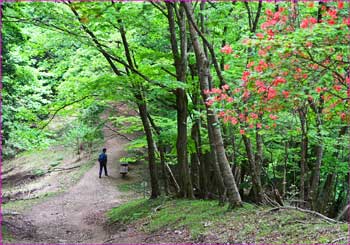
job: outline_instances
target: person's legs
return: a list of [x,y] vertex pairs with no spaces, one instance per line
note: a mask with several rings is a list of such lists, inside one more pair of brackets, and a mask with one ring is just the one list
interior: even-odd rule
[[104,164],[100,163],[99,176],[100,179],[101,177],[102,171],[103,165]]
[[104,168],[105,176],[108,176],[107,169],[107,163],[104,163]]

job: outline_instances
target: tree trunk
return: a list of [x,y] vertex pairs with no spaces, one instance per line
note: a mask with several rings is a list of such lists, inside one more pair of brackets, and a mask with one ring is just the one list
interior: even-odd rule
[[[333,187],[335,183],[336,178],[336,174],[334,170],[332,172],[328,173],[325,182],[323,186],[323,188],[318,197],[317,204],[317,211],[321,213],[327,213],[327,206],[330,202],[331,198],[334,194]],[[344,126],[340,129],[339,134],[339,140],[346,133],[348,128],[347,126]],[[337,151],[335,155],[338,159],[340,156],[340,151]],[[336,148],[340,147],[340,143],[338,140]]]
[[263,162],[263,140],[261,134],[259,133],[259,129],[256,129],[256,150],[255,165],[256,171],[257,185],[256,189],[258,190],[258,195],[256,195],[260,198],[258,199],[263,198],[263,194],[264,194],[262,185],[261,180],[261,170]]
[[160,142],[159,151],[160,155],[160,159],[162,174],[163,184],[165,195],[168,196],[169,194],[169,188],[168,175],[166,169],[165,151],[164,147]]
[[180,193],[181,196],[187,198],[193,198],[193,189],[191,181],[189,168],[188,164],[187,143],[187,97],[186,92],[182,89],[177,89],[177,95],[176,99],[177,103],[177,141],[176,146],[177,152],[177,156],[180,172],[180,184],[181,188]]
[[[299,116],[301,127],[301,151],[300,172],[300,199],[303,201],[307,201],[307,198],[305,192],[305,181],[307,170],[307,141],[308,141],[306,129],[306,113],[305,108],[299,108],[298,113],[299,111]],[[304,203],[299,204],[303,207]]]
[[198,156],[195,152],[191,154],[191,180],[194,192],[198,197],[198,195],[200,191],[200,186],[199,182],[200,172],[199,174],[200,169],[200,165]]
[[309,100],[309,103],[312,110],[313,110],[316,115],[316,126],[317,132],[316,149],[315,154],[316,152],[316,159],[315,164],[312,171],[312,176],[310,190],[310,194],[312,209],[316,210],[317,206],[317,199],[319,191],[320,175],[320,170],[322,162],[324,148],[323,150],[323,144],[321,131],[322,123],[323,98],[323,93],[321,93],[320,96],[319,100],[319,104],[317,107],[315,104],[312,100]]
[[[193,119],[193,123],[191,131],[191,136],[193,140],[195,145],[196,153],[199,165],[199,174],[198,178],[199,184],[199,196],[202,198],[207,199],[208,197],[208,181],[209,171],[205,162],[202,150],[202,141],[200,127],[201,129],[201,118],[194,114]],[[198,105],[200,101],[197,85],[195,89],[195,90],[192,94],[193,111],[200,111],[201,110]]]
[[336,175],[335,173],[329,173],[324,184],[323,190],[317,203],[319,204],[316,206],[316,210],[321,213],[325,213],[326,210],[329,203],[330,199],[333,194],[333,186],[335,181]]
[[222,170],[218,162],[216,151],[216,147],[214,143],[215,141],[212,128],[208,124],[208,134],[210,145],[211,151],[210,155],[211,161],[214,171],[215,174],[218,191],[220,198],[220,202],[223,203],[225,199],[226,188],[225,187],[224,181],[222,175]]
[[287,173],[288,157],[289,159],[288,155],[289,143],[287,140],[285,143],[285,151],[284,160],[283,175],[282,190],[282,194],[281,192],[282,197],[284,197],[286,193],[287,177]]
[[138,96],[139,101],[138,102],[138,107],[140,115],[144,129],[146,136],[147,140],[148,152],[148,157],[149,167],[151,182],[151,198],[156,198],[160,195],[160,191],[158,181],[158,175],[156,163],[155,150],[155,144],[152,133],[150,124],[147,117],[147,107],[145,103],[143,103],[141,96]]
[[[104,49],[102,44],[98,40],[94,33],[83,23],[82,24],[81,18],[76,10],[73,5],[67,4],[80,23],[81,26],[85,33],[89,35],[91,39],[96,46],[98,51],[103,54],[115,74],[118,76],[122,75],[118,69],[112,61],[115,60],[124,66],[128,75],[129,73],[128,67],[134,73],[141,77],[147,81],[151,81],[147,77],[135,69],[134,65],[131,59],[130,51],[126,37],[126,32],[122,24],[123,24],[121,19],[117,19],[120,25],[119,31],[122,37],[124,50],[126,58],[128,62],[125,62],[121,59],[112,59],[112,56]],[[147,118],[147,106],[145,101],[142,95],[142,87],[138,87],[139,91],[134,92],[134,96],[137,101],[139,112],[147,139],[148,149],[149,166],[151,181],[151,186],[152,190],[151,194],[151,198],[157,198],[160,194],[160,190],[158,185],[156,164],[155,151],[155,144],[153,138],[151,129],[150,124]],[[116,10],[119,11],[118,7]],[[112,4],[114,5],[114,1]]]
[[[216,154],[227,192],[228,197],[229,201],[231,207],[240,206],[242,205],[240,196],[232,173],[226,156],[221,133],[219,125],[219,122],[215,113],[210,107],[207,107],[207,111],[208,127],[211,127],[213,135],[213,142],[212,142],[215,146]],[[206,101],[208,96],[203,91],[209,88],[208,77],[210,73],[208,60],[207,60],[198,40],[198,35],[196,31],[193,26],[191,21],[189,21],[190,32],[199,72],[198,71],[201,92],[203,100]],[[193,10],[191,2],[182,2],[181,4],[185,7],[186,13],[188,17],[194,20],[193,15]]]
[[196,150],[191,155],[191,173],[192,183],[195,190],[197,190],[197,195],[201,193],[201,189],[200,180],[201,176],[200,169],[201,165],[200,158],[201,154],[200,149],[198,149],[199,142],[198,137],[199,139],[198,132],[198,124],[195,120],[195,122],[192,126],[191,134],[191,138],[192,138],[195,144],[195,148]]
[[[191,136],[194,141],[196,149],[196,152],[197,158],[199,162],[199,186],[200,194],[201,198],[207,199],[208,197],[208,179],[209,171],[207,168],[202,152],[202,144],[200,132],[200,119],[196,119],[192,127],[192,131]],[[196,100],[194,100],[195,104]]]
[[[188,104],[186,91],[182,88],[177,88],[175,92],[176,97],[177,115],[177,141],[176,145],[177,153],[177,159],[180,171],[180,184],[181,188],[180,192],[180,196],[187,198],[193,198],[193,190],[188,163],[187,144],[187,128]],[[168,19],[170,36],[170,40],[176,72],[177,81],[186,82],[187,54],[186,20],[184,11],[182,7],[178,16],[178,20],[180,36],[180,52],[179,52],[176,35],[175,21],[173,5],[172,3],[166,2],[168,13]]]
[[262,203],[263,201],[263,192],[261,184],[260,176],[259,171],[260,171],[258,166],[257,166],[253,151],[253,148],[250,140],[246,135],[242,135],[242,136],[246,150],[251,173],[252,181],[253,187],[252,185],[254,196],[254,201],[258,203]]

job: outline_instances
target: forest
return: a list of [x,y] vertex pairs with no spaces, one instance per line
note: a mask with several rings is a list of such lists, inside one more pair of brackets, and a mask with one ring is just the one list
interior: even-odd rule
[[[104,137],[103,128],[108,127],[118,136],[128,141],[128,155],[121,160],[132,165],[140,162],[146,166],[141,174],[149,190],[146,195],[157,202],[166,196],[179,201],[215,200],[218,209],[238,210],[246,204],[284,209],[294,208],[337,223],[349,220],[350,208],[350,3],[345,1],[163,1],[127,2],[110,0],[97,2],[64,1],[60,2],[5,2],[1,4],[2,29],[2,156],[5,166],[25,152],[42,151],[45,155],[53,146],[64,145],[74,157],[90,154],[100,147]],[[101,116],[121,105],[134,113]]]

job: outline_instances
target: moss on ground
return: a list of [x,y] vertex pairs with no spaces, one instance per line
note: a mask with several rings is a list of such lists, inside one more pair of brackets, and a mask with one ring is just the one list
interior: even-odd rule
[[14,166],[21,166],[21,169],[30,170],[34,171],[39,170],[45,169],[60,162],[72,156],[67,156],[67,150],[61,147],[53,147],[52,149],[40,150],[33,150],[24,152],[20,154],[14,159],[9,162],[7,161],[4,162],[5,169],[7,165]]
[[[125,224],[131,223],[135,225],[142,223],[143,225],[139,229],[149,233],[158,232],[167,229],[177,230],[188,229],[194,242],[199,238],[204,239],[200,242],[242,243],[328,243],[340,237],[348,235],[347,224],[330,224],[314,216],[294,210],[284,210],[273,212],[267,212],[272,208],[261,206],[257,206],[250,204],[244,204],[242,208],[238,208],[233,210],[228,210],[228,206],[219,206],[217,201],[172,199],[166,198],[160,198],[155,200],[143,199],[138,199],[121,205],[110,210],[107,214],[110,223],[119,222]],[[210,240],[204,240],[206,236]],[[345,244],[347,241],[339,241]]]
[[9,244],[13,242],[13,238],[11,236],[8,232],[6,227],[3,224],[1,227],[2,237],[2,241],[0,241],[4,244]]

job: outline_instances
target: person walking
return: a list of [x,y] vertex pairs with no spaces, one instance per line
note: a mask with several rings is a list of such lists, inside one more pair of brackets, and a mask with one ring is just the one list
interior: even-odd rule
[[98,160],[100,164],[99,177],[100,178],[101,178],[102,170],[103,169],[104,169],[105,175],[106,176],[108,176],[107,169],[107,159],[106,148],[103,148],[102,152],[99,156]]

